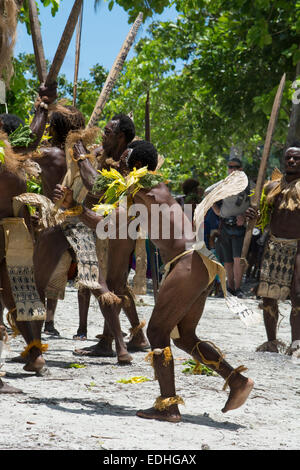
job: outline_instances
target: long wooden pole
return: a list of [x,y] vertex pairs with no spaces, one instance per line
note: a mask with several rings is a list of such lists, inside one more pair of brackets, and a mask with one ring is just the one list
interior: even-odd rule
[[[140,12],[128,34],[117,57],[107,78],[96,104],[86,129],[93,127],[96,125],[100,117],[102,111],[106,103],[127,56],[131,46],[136,36],[138,30],[142,22],[143,14]],[[67,158],[67,172],[62,183],[63,186],[72,187],[74,180],[74,165]],[[76,199],[80,204],[84,199],[88,191],[82,184],[82,188],[78,188],[78,195]],[[54,212],[58,210],[63,202],[64,198],[56,202]]]
[[84,2],[82,2],[82,5],[79,19],[77,25],[76,43],[75,60],[74,82],[73,85],[73,106],[76,106],[77,92],[78,81],[79,65],[80,60],[81,44],[82,27],[83,19],[83,12]]
[[81,9],[83,0],[75,0],[73,7],[70,14],[65,28],[59,44],[54,58],[47,77],[46,80],[46,85],[53,83],[56,79],[60,70],[73,35],[78,19]]
[[59,72],[66,54],[75,29],[82,6],[83,0],[75,0],[73,7],[70,14],[52,63],[48,75],[47,74],[46,64],[38,15],[35,0],[29,0],[29,9],[31,29],[36,63],[40,82],[49,85],[56,81]]
[[142,23],[143,18],[143,14],[140,12],[135,21],[127,36],[117,57],[108,76],[98,99],[91,117],[87,126],[88,128],[93,127],[97,124],[99,120],[104,107],[112,90],[114,86],[125,61],[127,57],[129,51],[134,41],[137,34],[138,30]]
[[[260,200],[265,179],[269,155],[271,149],[272,139],[276,125],[286,79],[286,74],[284,74],[281,79],[274,101],[270,118],[267,131],[262,157],[259,170],[254,194],[251,200],[251,206],[255,209],[259,209]],[[247,227],[244,240],[241,257],[241,263],[245,271],[248,262],[246,261],[251,241],[253,229],[255,226],[257,219],[254,218],[249,221]]]
[[[151,273],[153,289],[154,297],[155,302],[158,294],[159,286],[159,281],[158,274],[159,270],[158,261],[158,251],[154,244],[149,239],[149,253]],[[150,111],[150,94],[148,90],[146,97],[145,110],[145,140],[149,142],[151,141],[151,134]]]
[[35,0],[29,0],[29,15],[33,45],[35,57],[36,64],[38,73],[38,76],[40,83],[44,83],[47,75],[47,69],[42,38],[36,3]]

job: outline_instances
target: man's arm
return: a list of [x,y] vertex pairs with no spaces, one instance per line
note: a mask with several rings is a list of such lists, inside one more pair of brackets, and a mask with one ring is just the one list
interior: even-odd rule
[[[56,185],[53,194],[53,202],[55,203],[59,201],[63,198],[65,198],[61,206],[66,209],[70,209],[75,206],[76,206],[76,202],[73,198],[73,191],[68,188],[61,185]],[[103,217],[91,210],[86,207],[87,206],[82,205],[82,212],[79,216],[79,220],[91,229],[96,230],[97,225]]]
[[32,122],[30,126],[31,131],[33,135],[34,140],[26,147],[17,146],[19,147],[14,147],[14,151],[17,153],[26,153],[35,150],[38,146],[42,137],[43,137],[44,132],[48,117],[48,106],[54,102],[57,96],[56,90],[57,86],[56,82],[51,85],[47,86],[41,85],[39,89],[39,97],[37,102],[35,114]]
[[212,208],[214,212],[217,216],[220,216],[220,211],[221,207],[216,203],[212,206]]
[[73,156],[75,160],[77,160],[80,173],[84,185],[90,192],[93,188],[94,184],[98,177],[98,172],[91,164],[87,156],[88,154],[87,150],[84,145],[82,141],[78,141],[73,148]]

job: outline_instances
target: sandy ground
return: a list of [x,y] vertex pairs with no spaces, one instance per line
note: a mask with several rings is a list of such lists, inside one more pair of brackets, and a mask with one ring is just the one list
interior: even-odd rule
[[[78,324],[77,292],[68,286],[65,301],[59,301],[55,325],[62,336],[56,339],[43,334],[43,341],[49,343],[49,349],[45,356],[49,372],[41,378],[23,371],[22,365],[9,361],[25,348],[21,338],[11,339],[7,359],[1,370],[7,372],[4,381],[23,390],[22,395],[1,395],[1,425],[5,432],[0,433],[0,450],[162,450],[293,450],[300,449],[300,362],[282,354],[254,352],[257,346],[266,340],[262,322],[247,328],[226,306],[224,299],[209,298],[198,331],[199,338],[212,340],[226,355],[226,359],[235,367],[242,364],[248,367],[247,375],[254,379],[255,386],[246,404],[240,409],[224,414],[221,411],[227,398],[227,391],[222,391],[224,381],[218,376],[188,375],[182,372],[187,355],[173,346],[173,354],[175,358],[177,393],[185,400],[185,405],[181,406],[182,422],[175,424],[141,419],[135,416],[136,410],[151,407],[159,393],[158,383],[153,380],[153,370],[145,360],[145,352],[135,353],[132,366],[118,367],[115,358],[80,358],[71,354],[75,348],[91,345],[96,341],[95,335],[102,332],[103,320],[93,299],[89,315],[88,340],[83,342],[73,340]],[[290,343],[289,302],[281,304],[280,310],[284,317],[281,323],[278,337],[286,343]],[[138,308],[140,318],[149,319],[153,305],[152,295],[139,297]],[[151,380],[141,383],[120,383],[119,380],[144,376]],[[123,330],[127,331],[129,326],[123,312],[121,316]],[[257,310],[258,301],[247,299],[247,303]],[[84,366],[79,368],[69,367],[74,363]]]

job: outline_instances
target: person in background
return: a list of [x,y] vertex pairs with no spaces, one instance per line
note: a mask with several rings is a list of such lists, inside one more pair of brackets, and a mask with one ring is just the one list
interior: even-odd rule
[[[245,190],[237,195],[229,197],[213,205],[213,209],[216,215],[220,217],[220,233],[216,245],[216,251],[220,260],[224,265],[227,277],[227,288],[228,292],[241,298],[246,297],[241,288],[243,270],[240,261],[245,233],[246,229],[245,224],[246,221],[245,212],[250,206],[250,185]],[[228,161],[228,175],[235,171],[242,171],[242,161],[235,156]]]

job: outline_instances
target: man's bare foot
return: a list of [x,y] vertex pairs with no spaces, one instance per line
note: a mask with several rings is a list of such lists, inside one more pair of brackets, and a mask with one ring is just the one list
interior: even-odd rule
[[268,341],[257,347],[256,352],[266,352],[279,353],[280,351],[281,350],[285,348],[285,347],[284,343],[279,340],[271,340],[273,341]]
[[145,338],[141,340],[135,338],[137,337],[133,337],[127,344],[126,342],[127,348],[127,350],[130,352],[137,352],[141,351],[144,352],[150,349],[150,345],[146,338]]
[[222,411],[224,414],[228,411],[236,409],[243,405],[247,399],[252,389],[253,389],[254,383],[252,379],[247,379],[243,377],[242,379],[234,380],[232,384],[229,383],[230,389],[229,397]]
[[30,372],[41,373],[42,370],[45,366],[45,361],[42,355],[41,354],[37,356],[34,356],[30,355],[30,357],[28,361],[23,368],[26,372]]
[[177,405],[173,405],[169,407],[166,410],[160,411],[154,408],[150,408],[145,410],[141,410],[137,411],[136,415],[139,417],[147,419],[153,419],[161,421],[165,421],[169,422],[176,423],[181,421],[181,416]]
[[10,386],[6,383],[4,383],[0,378],[0,394],[18,394],[23,393],[23,391],[14,387]]
[[92,346],[74,350],[73,355],[77,356],[98,357],[116,357],[116,353],[113,351],[111,343],[106,342],[103,338],[97,343],[98,344]]
[[146,351],[150,349],[150,345],[146,337],[142,328],[142,326],[134,335],[129,338],[129,340],[126,344],[127,346],[127,350],[130,352],[137,352],[142,351],[142,352]]

